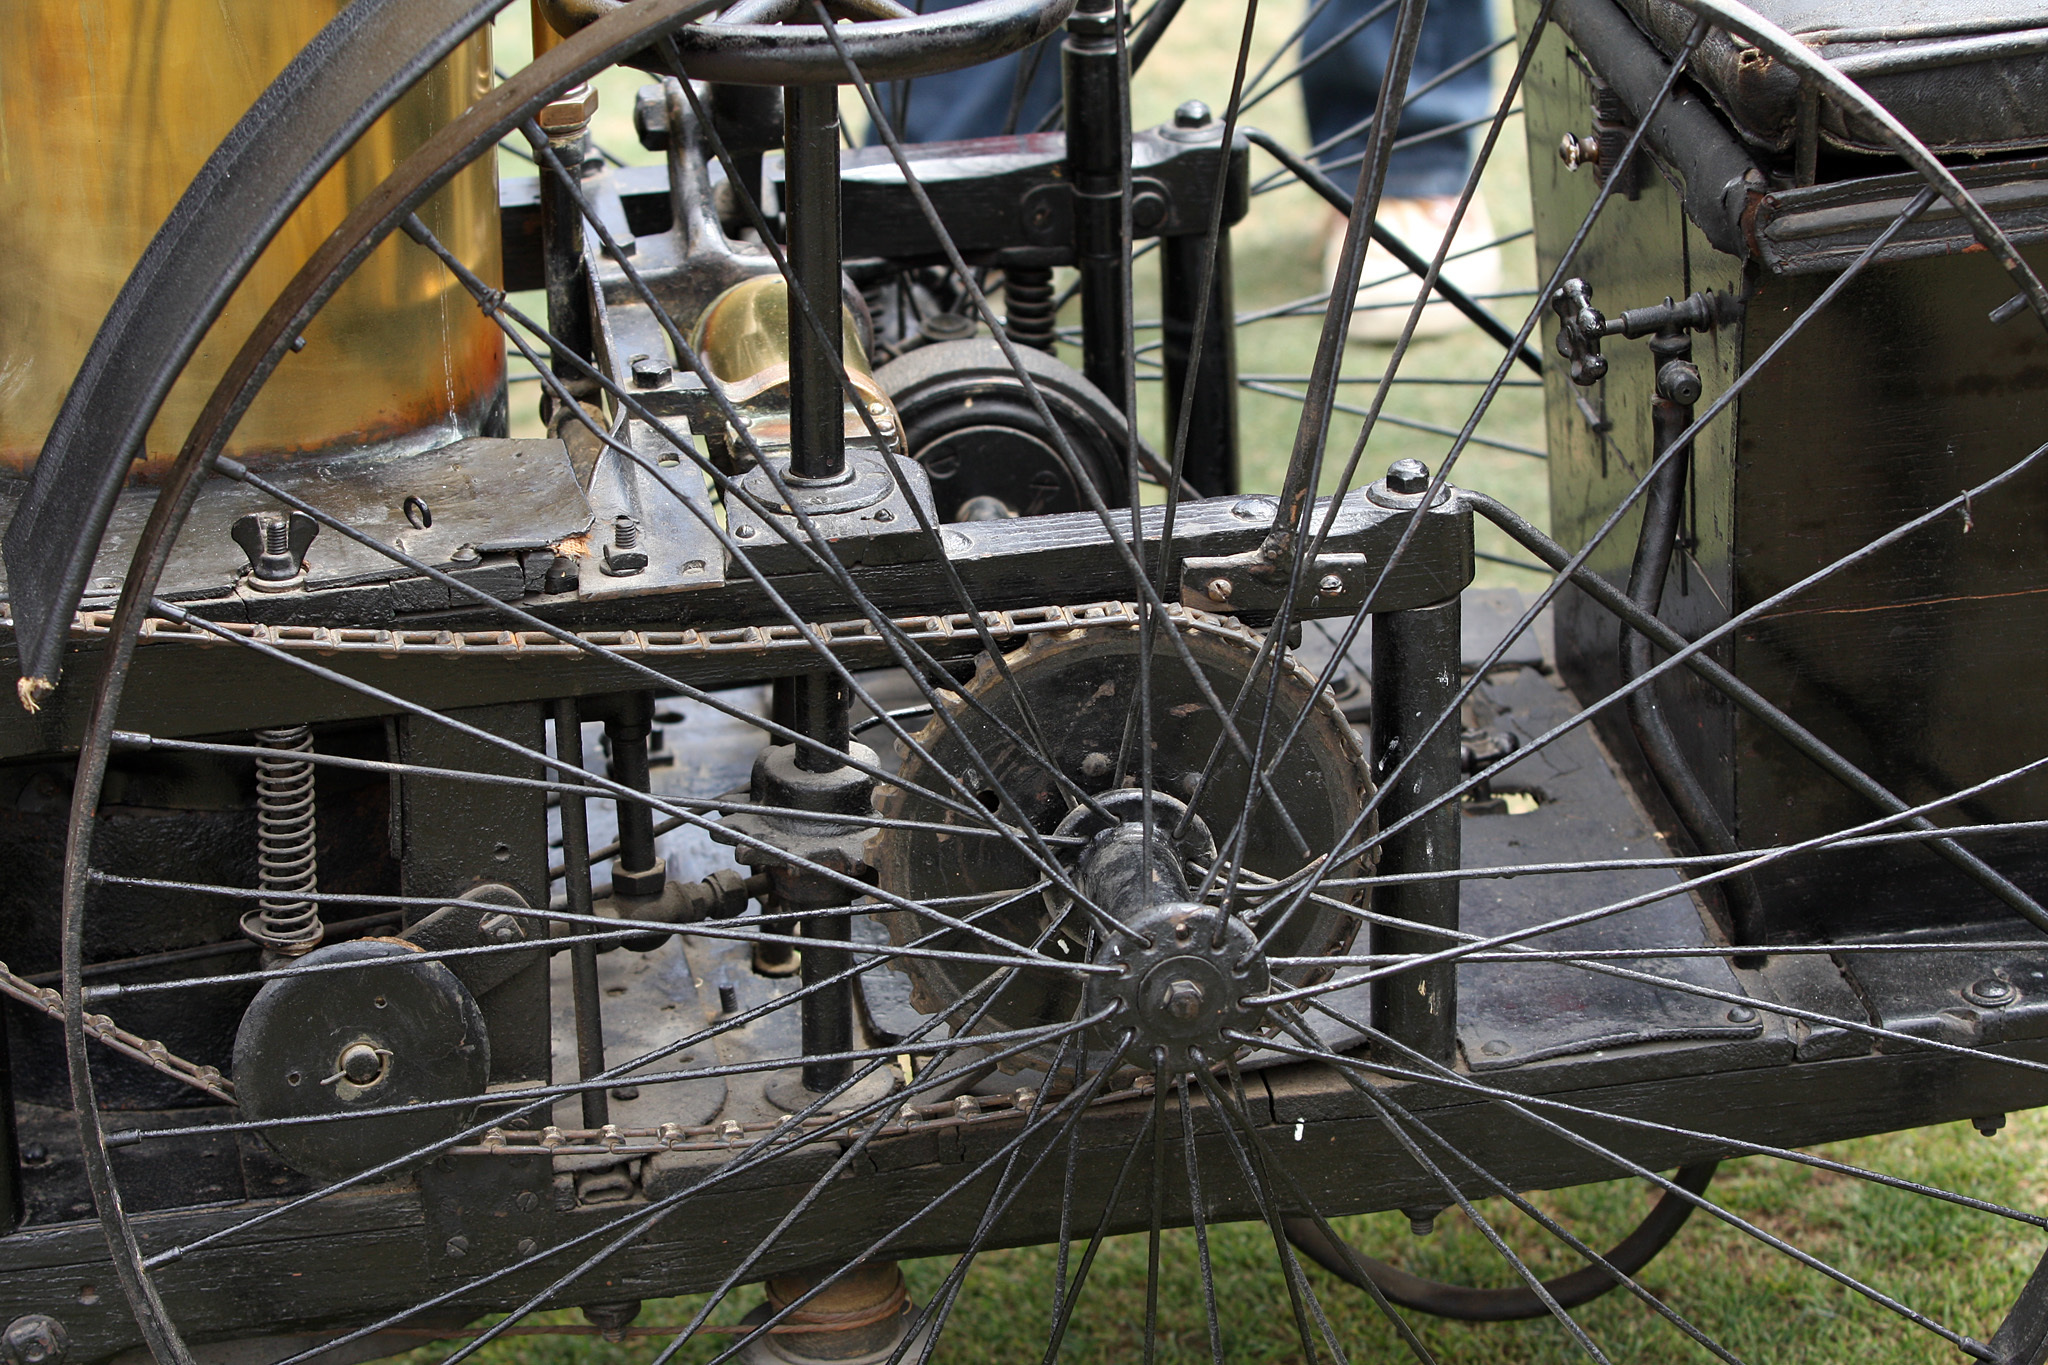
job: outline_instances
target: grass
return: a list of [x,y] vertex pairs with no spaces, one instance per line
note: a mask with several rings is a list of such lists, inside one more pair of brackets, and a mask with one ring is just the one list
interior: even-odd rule
[[[1738,1215],[1956,1328],[1986,1340],[2037,1260],[2042,1241],[1995,1217],[1789,1163],[1752,1159],[1724,1164],[1712,1196]],[[1645,1285],[1744,1360],[1870,1365],[1958,1359],[1954,1348],[1743,1232],[1700,1215],[1644,1274]],[[2019,1114],[1994,1141],[1961,1124],[1833,1144],[1826,1156],[2029,1210],[2041,1210],[2048,1118]],[[1052,1304],[1054,1250],[1039,1247],[991,1252],[980,1257],[950,1320],[940,1361],[1039,1362]],[[1210,1229],[1226,1358],[1247,1363],[1303,1360],[1275,1252],[1263,1224]],[[1263,196],[1234,236],[1240,309],[1256,308],[1316,293],[1327,210],[1297,186]],[[1133,91],[1136,124],[1162,123],[1186,97],[1224,106],[1242,9],[1211,0],[1188,6]],[[1072,1362],[1125,1362],[1142,1356],[1147,1254],[1143,1236],[1111,1239],[1102,1250],[1061,1359]],[[1342,1229],[1366,1250],[1422,1274],[1473,1284],[1510,1284],[1503,1260],[1455,1210],[1419,1240],[1399,1213],[1341,1220]],[[1416,1318],[1417,1331],[1440,1358],[1518,1365],[1586,1358],[1555,1321],[1470,1326]],[[1163,1239],[1158,1359],[1207,1360],[1209,1348],[1193,1234],[1176,1230]],[[1613,1293],[1576,1314],[1613,1362],[1711,1359],[1633,1298]],[[580,1336],[536,1336],[494,1343],[479,1354],[488,1365],[639,1365],[660,1355],[666,1339],[640,1337],[614,1346]],[[1535,1196],[1536,1202],[1591,1243],[1611,1243],[1640,1217],[1650,1198],[1641,1182],[1619,1182]],[[1300,410],[1290,401],[1247,392],[1241,397],[1247,490],[1277,488]],[[1548,487],[1542,460],[1474,444],[1460,459],[1455,478],[1546,520]],[[1403,1359],[1407,1354],[1364,1296],[1314,1269],[1309,1277],[1350,1360]],[[1245,372],[1306,373],[1321,321],[1314,315],[1248,326],[1240,336],[1240,365]],[[1481,185],[1498,230],[1528,225],[1522,128],[1512,119]],[[1472,331],[1416,344],[1401,372],[1439,378],[1490,374],[1501,354],[1493,343]],[[1505,389],[1478,432],[1510,443],[1544,444],[1540,390]],[[1480,1205],[1514,1247],[1544,1274],[1564,1273],[1580,1262],[1497,1199]],[[1454,429],[1463,422],[1475,391],[1461,386],[1401,386],[1388,411]],[[644,78],[620,71],[601,79],[600,141],[634,160],[646,160],[630,134],[631,91]],[[1438,465],[1450,440],[1382,425],[1363,454],[1364,477],[1409,454]],[[1302,10],[1294,0],[1261,8],[1253,67],[1280,46]],[[1298,99],[1286,91],[1257,110],[1261,124],[1296,146],[1305,140]],[[934,1259],[906,1265],[914,1299],[936,1293],[953,1263]],[[523,5],[500,28],[500,65],[516,65],[526,52]],[[702,1301],[689,1298],[645,1304],[642,1324],[683,1323]],[[1532,287],[1533,258],[1526,240],[1508,247],[1507,289]],[[1329,443],[1332,478],[1350,454],[1359,423],[1340,414]],[[1389,351],[1352,346],[1344,357],[1346,376],[1377,376]],[[1536,579],[1510,568],[1482,563],[1479,583],[1531,587]],[[731,1338],[689,1342],[678,1361],[709,1361]],[[732,1323],[759,1298],[752,1290],[719,1307],[713,1322]],[[1048,1163],[1031,1198],[1056,1198],[1056,1163]],[[1144,413],[1159,440],[1156,386],[1147,386]],[[413,1352],[418,1365],[446,1358],[452,1343]],[[1140,317],[1151,307],[1149,271],[1140,270]],[[540,1315],[538,1323],[578,1323],[574,1311]],[[1503,300],[1498,309],[1513,321],[1527,300]],[[1481,549],[1512,552],[1482,527]],[[1370,386],[1347,385],[1362,402]]]

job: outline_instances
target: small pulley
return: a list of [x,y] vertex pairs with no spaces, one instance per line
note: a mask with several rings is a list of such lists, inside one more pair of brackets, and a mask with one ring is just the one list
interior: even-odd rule
[[328,944],[295,960],[291,975],[272,980],[259,991],[240,1022],[233,1053],[233,1077],[242,1114],[250,1120],[333,1118],[335,1122],[294,1124],[261,1129],[265,1141],[288,1165],[318,1179],[339,1179],[407,1156],[453,1137],[470,1121],[471,1105],[448,1102],[481,1097],[489,1077],[490,1053],[483,1017],[470,991],[438,960],[422,959],[416,946],[387,938]]

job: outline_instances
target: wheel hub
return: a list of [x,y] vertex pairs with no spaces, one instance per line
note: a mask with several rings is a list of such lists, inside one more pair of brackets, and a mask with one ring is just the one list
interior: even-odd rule
[[1139,938],[1113,937],[1096,956],[1096,962],[1120,968],[1119,975],[1092,977],[1088,1003],[1091,1014],[1114,1002],[1124,1007],[1108,1026],[1107,1032],[1133,1031],[1133,1041],[1125,1056],[1161,1075],[1208,1066],[1231,1057],[1243,1047],[1229,1035],[1257,1033],[1263,1021],[1263,1008],[1244,1003],[1266,991],[1271,975],[1252,929],[1239,918],[1221,914],[1216,907],[1182,901],[1147,906],[1122,920]]

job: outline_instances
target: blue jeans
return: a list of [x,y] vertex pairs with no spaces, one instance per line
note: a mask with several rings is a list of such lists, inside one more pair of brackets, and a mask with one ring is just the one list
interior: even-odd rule
[[[1061,99],[1061,33],[1056,32],[1025,51],[961,70],[920,77],[906,83],[877,83],[876,99],[905,142],[936,142],[1032,132]],[[926,12],[957,7],[970,0],[930,0],[914,7]],[[1031,68],[1014,121],[1010,118],[1020,72]],[[900,84],[908,84],[907,113],[899,117],[899,101],[904,97]],[[881,141],[872,129],[866,140],[871,144]]]
[[[1338,141],[1315,156],[1321,164],[1344,163],[1332,177],[1347,189],[1354,184],[1367,133],[1356,126],[1372,115],[1391,48],[1395,16],[1391,10],[1317,60],[1300,78],[1312,144]],[[1488,0],[1429,0],[1410,79],[1412,90],[1493,42]],[[1399,147],[1393,152],[1383,193],[1392,199],[1455,195],[1461,191],[1469,169],[1473,130],[1464,130]],[[1484,117],[1493,109],[1488,60],[1483,59],[1405,104],[1397,133],[1402,139]],[[1376,7],[1378,0],[1331,0],[1310,23],[1300,43],[1306,59]]]

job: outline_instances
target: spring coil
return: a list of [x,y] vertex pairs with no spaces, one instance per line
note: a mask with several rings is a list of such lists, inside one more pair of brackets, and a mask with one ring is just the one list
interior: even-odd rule
[[1011,266],[1004,271],[1005,329],[1012,343],[1050,352],[1055,350],[1057,312],[1052,268]]
[[256,758],[259,885],[264,894],[257,909],[242,920],[245,934],[279,957],[294,957],[309,951],[322,941],[324,930],[317,901],[309,898],[318,892],[314,764],[289,755],[313,751],[312,734],[306,725],[255,730],[255,740],[268,752]]

